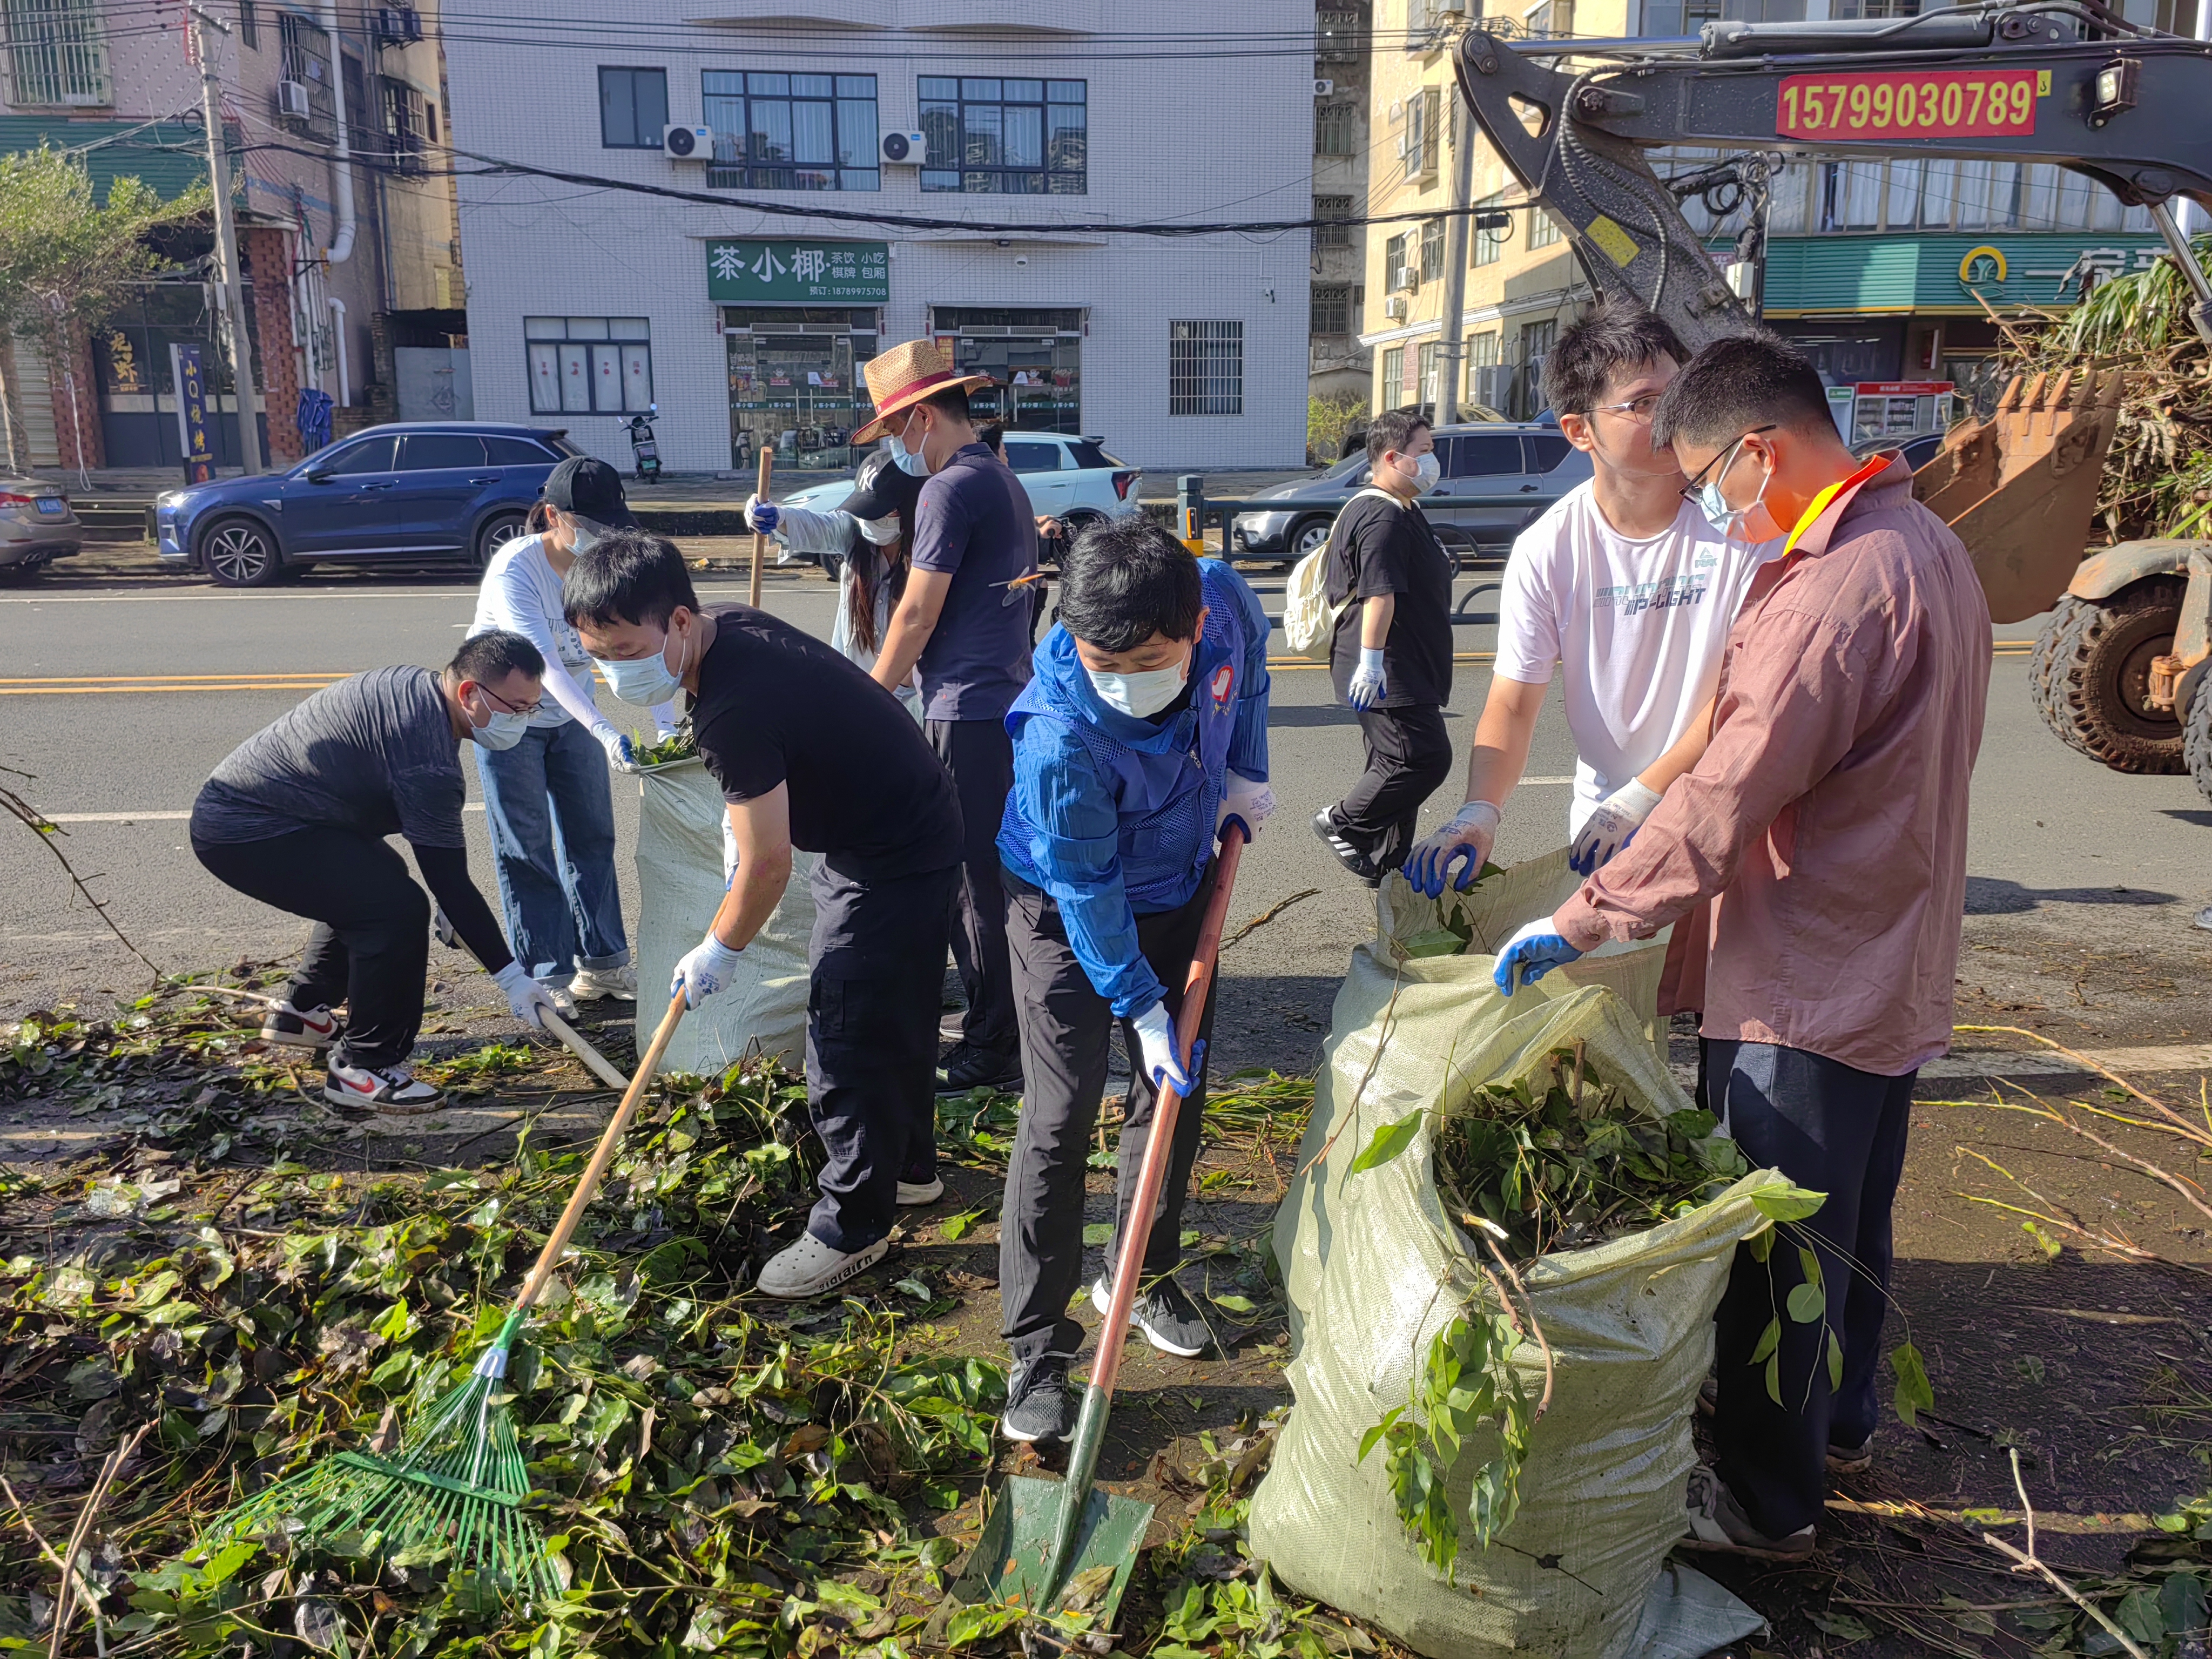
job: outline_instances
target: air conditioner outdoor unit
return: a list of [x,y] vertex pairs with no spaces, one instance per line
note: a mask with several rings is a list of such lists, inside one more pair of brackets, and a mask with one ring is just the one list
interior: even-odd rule
[[307,88],[303,82],[289,80],[280,80],[276,86],[276,107],[279,117],[305,120],[310,118],[310,108]]
[[1391,295],[1386,299],[1384,308],[1386,317],[1392,320],[1404,320],[1408,313],[1408,301],[1404,295]]
[[381,40],[387,44],[410,44],[420,41],[422,37],[420,11],[414,7],[383,6],[376,9],[376,31]]
[[663,147],[665,155],[672,161],[711,162],[714,155],[714,135],[712,126],[671,125],[664,129]]
[[1323,78],[1316,78],[1313,83],[1315,97],[1326,97],[1334,94],[1334,87],[1333,80]]
[[922,166],[927,164],[928,157],[927,136],[919,131],[886,133],[879,140],[879,157],[884,165]]
[[1395,288],[1411,292],[1418,291],[1419,285],[1419,274],[1417,267],[1400,267],[1395,273]]

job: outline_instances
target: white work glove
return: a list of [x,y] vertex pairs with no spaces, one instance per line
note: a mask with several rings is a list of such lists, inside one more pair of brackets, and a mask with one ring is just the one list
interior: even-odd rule
[[764,501],[756,493],[748,495],[744,507],[744,519],[749,528],[760,533],[773,534],[776,530],[781,516],[778,508],[771,502]]
[[1217,838],[1232,818],[1243,826],[1248,842],[1255,837],[1260,828],[1275,809],[1275,796],[1268,782],[1254,780],[1232,769],[1224,772],[1224,788],[1217,818]]
[[696,1009],[707,999],[719,993],[731,981],[742,952],[725,945],[710,932],[700,944],[678,961],[672,981],[670,995],[684,994],[688,1008]]
[[595,730],[593,734],[606,752],[610,763],[617,771],[635,775],[642,770],[636,759],[634,747],[629,738],[611,725],[604,725]]
[[1604,800],[1590,815],[1571,847],[1569,861],[1571,869],[1587,877],[1623,849],[1663,797],[1634,779]]
[[1156,1090],[1164,1086],[1173,1086],[1180,1095],[1188,1095],[1193,1087],[1189,1073],[1176,1058],[1175,1025],[1164,1000],[1157,1002],[1133,1022],[1139,1040],[1142,1068]]
[[[1480,875],[1493,848],[1501,817],[1499,807],[1489,802],[1478,800],[1466,802],[1455,815],[1419,844],[1404,863],[1401,872],[1413,888],[1431,899],[1440,898],[1448,883],[1458,890],[1465,890]],[[1455,862],[1462,866],[1454,876],[1452,867]]]
[[1347,687],[1347,702],[1356,709],[1364,711],[1380,702],[1389,693],[1383,664],[1383,653],[1382,648],[1361,647],[1358,664]]
[[534,1029],[546,1029],[541,1014],[558,1012],[544,987],[534,979],[520,962],[512,961],[493,976],[507,999],[512,1016]]

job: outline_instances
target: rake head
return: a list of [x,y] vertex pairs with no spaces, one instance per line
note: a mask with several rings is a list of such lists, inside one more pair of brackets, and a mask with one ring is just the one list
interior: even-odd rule
[[538,1529],[520,1508],[532,1489],[512,1419],[500,1395],[519,1314],[510,1318],[465,1380],[440,1397],[387,1458],[353,1450],[336,1453],[247,1498],[213,1524],[200,1540],[199,1553],[210,1553],[240,1537],[278,1532],[319,1540],[349,1533],[363,1534],[375,1555],[418,1564],[441,1559],[489,1590],[532,1601],[549,1600],[560,1589]]

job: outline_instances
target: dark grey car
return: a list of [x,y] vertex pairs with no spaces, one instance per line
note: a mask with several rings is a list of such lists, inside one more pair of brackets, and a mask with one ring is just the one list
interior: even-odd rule
[[[1503,557],[1520,532],[1592,471],[1588,457],[1574,448],[1555,426],[1479,422],[1447,427],[1435,433],[1440,482],[1419,501],[1444,546],[1459,553]],[[1355,454],[1314,477],[1261,490],[1253,499],[1269,503],[1266,509],[1237,515],[1231,530],[1231,556],[1296,561],[1325,543],[1337,511],[1370,479],[1366,457]]]

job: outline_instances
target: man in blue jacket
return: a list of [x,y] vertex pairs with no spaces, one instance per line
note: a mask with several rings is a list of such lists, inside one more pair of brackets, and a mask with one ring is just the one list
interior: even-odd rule
[[1016,774],[998,839],[1008,894],[1008,933],[1026,1091],[1003,1202],[1000,1274],[1002,1325],[1015,1359],[1002,1431],[1021,1442],[1066,1438],[1073,1419],[1066,1373],[1083,1333],[1066,1312],[1081,1282],[1084,1177],[1116,1024],[1135,1073],[1120,1144],[1115,1236],[1091,1298],[1103,1310],[1162,1081],[1184,1094],[1170,1167],[1152,1224],[1133,1321],[1157,1349],[1187,1357],[1201,1352],[1209,1337],[1203,1318],[1172,1276],[1180,1261],[1180,1216],[1198,1146],[1204,1095],[1202,1052],[1187,1074],[1175,1051],[1175,1020],[1208,895],[1217,830],[1232,815],[1253,833],[1274,805],[1267,782],[1268,624],[1255,593],[1222,561],[1196,559],[1159,525],[1136,518],[1087,532],[1066,556],[1057,624],[1034,651],[1034,676],[1008,712]]

